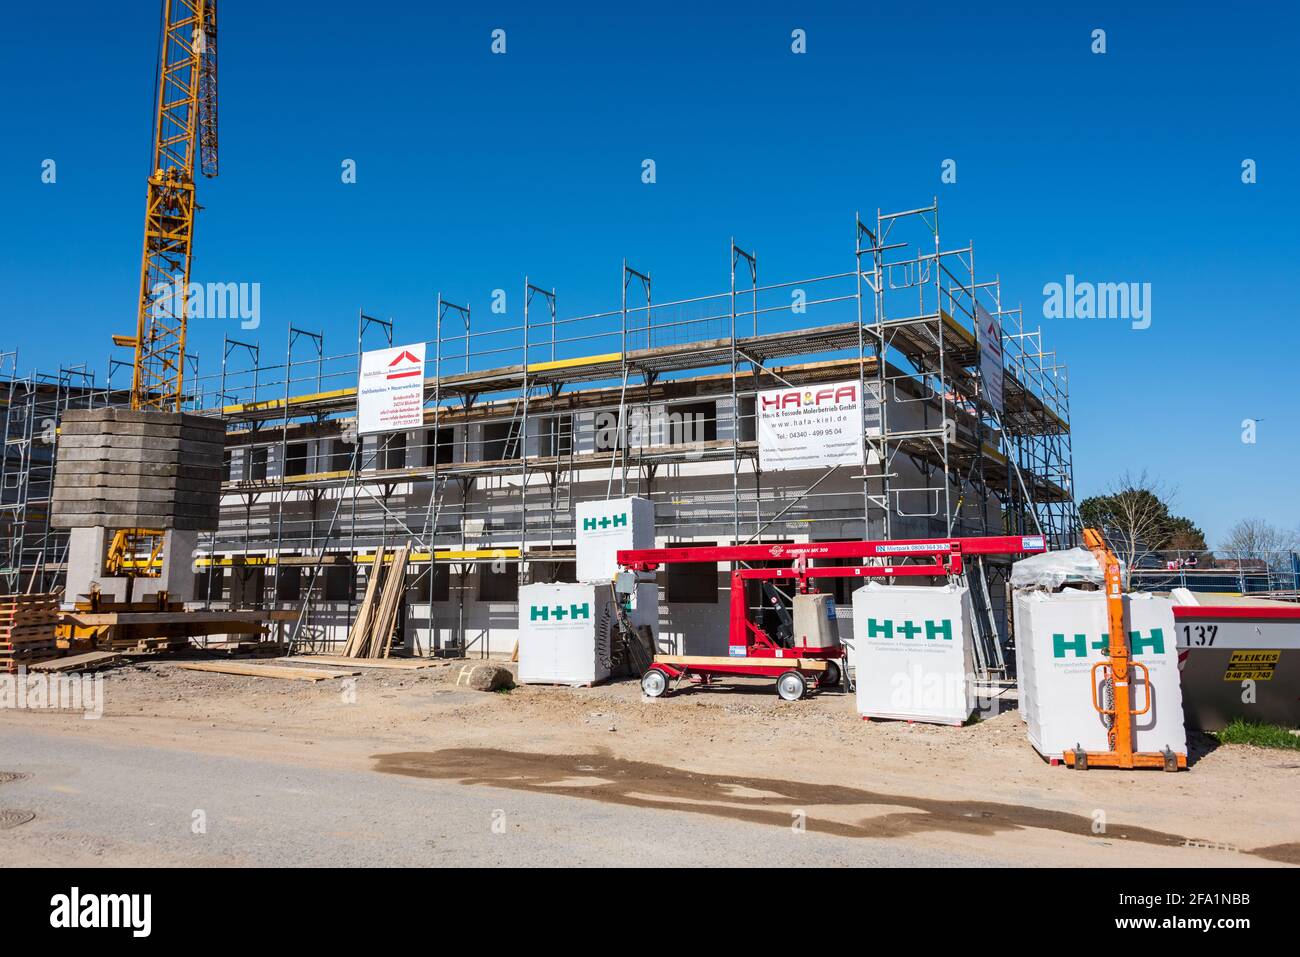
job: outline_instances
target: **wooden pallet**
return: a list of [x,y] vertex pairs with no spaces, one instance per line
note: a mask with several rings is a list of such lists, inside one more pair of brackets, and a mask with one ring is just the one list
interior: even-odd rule
[[161,637],[152,638],[113,640],[107,643],[107,650],[120,653],[132,653],[139,654],[183,650],[191,647],[188,637]]
[[54,660],[61,656],[57,653],[40,655],[26,656],[16,658],[4,656],[0,656],[0,673],[7,674],[16,674],[20,666],[27,668],[39,663]]
[[9,629],[0,629],[0,643],[18,643],[35,640],[54,640],[56,636],[53,626],[36,626],[34,627],[24,627]]
[[43,608],[9,609],[0,611],[0,626],[10,626],[23,623],[52,623],[57,622],[60,612],[58,606],[52,606]]
[[47,639],[20,641],[16,642],[0,641],[0,655],[8,655],[57,650],[57,641],[52,637]]
[[18,612],[58,606],[58,597],[45,593],[29,595],[10,595],[0,596],[0,614],[18,611]]
[[21,595],[0,595],[0,672],[15,673],[18,667],[59,657],[55,632],[59,616],[58,597],[47,593]]
[[56,624],[59,618],[59,613],[57,609],[46,610],[14,613],[0,613],[0,627],[11,627],[23,624]]

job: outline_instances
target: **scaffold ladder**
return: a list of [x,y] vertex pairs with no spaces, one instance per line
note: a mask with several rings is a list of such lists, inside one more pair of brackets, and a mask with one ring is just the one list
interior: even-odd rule
[[974,555],[966,559],[960,579],[969,592],[971,599],[975,640],[973,644],[977,667],[983,675],[999,674],[1006,675],[1006,666],[1000,636],[992,609],[992,604],[987,582],[987,572],[982,556]]

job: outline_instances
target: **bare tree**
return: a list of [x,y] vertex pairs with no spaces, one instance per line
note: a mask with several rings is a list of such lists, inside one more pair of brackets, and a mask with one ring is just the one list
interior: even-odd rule
[[1131,569],[1165,543],[1171,531],[1170,506],[1176,491],[1166,484],[1150,477],[1147,471],[1136,474],[1127,472],[1109,486],[1105,494],[1087,499],[1081,505],[1081,516],[1086,524],[1100,526],[1114,551]]
[[1260,518],[1249,518],[1237,522],[1228,532],[1221,546],[1225,555],[1239,560],[1252,559],[1265,561],[1270,569],[1285,566],[1288,554],[1300,547],[1296,533],[1273,525]]

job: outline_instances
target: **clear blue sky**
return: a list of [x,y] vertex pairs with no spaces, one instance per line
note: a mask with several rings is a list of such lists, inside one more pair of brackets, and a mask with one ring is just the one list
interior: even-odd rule
[[[1300,436],[1293,410],[1300,333],[1295,312],[1299,237],[1297,15],[1286,4],[952,4],[828,5],[747,3],[716,14],[712,4],[628,6],[645,14],[612,15],[575,6],[541,17],[526,5],[484,4],[485,12],[441,13],[438,3],[223,2],[221,14],[221,177],[202,182],[194,279],[261,282],[264,353],[279,358],[287,323],[325,330],[328,352],[351,349],[358,306],[397,319],[399,341],[428,338],[435,292],[486,307],[492,288],[518,289],[525,272],[560,291],[562,313],[616,305],[621,258],[655,273],[657,298],[726,289],[728,238],[759,251],[766,281],[851,269],[853,212],[916,207],[939,195],[945,247],[975,240],[979,265],[1000,274],[1007,296],[1041,312],[1043,284],[1064,278],[1152,283],[1152,327],[1138,331],[1124,321],[1042,320],[1048,339],[1070,363],[1079,497],[1095,492],[1121,471],[1144,469],[1179,487],[1177,506],[1216,540],[1234,520],[1253,514],[1295,528]],[[133,328],[159,5],[68,2],[11,5],[0,38],[1,348],[19,348],[22,369],[82,361],[103,370],[111,332]],[[217,360],[223,323],[206,322],[191,332],[206,370]],[[507,29],[508,54],[492,56],[489,33]],[[1255,445],[1241,442],[1241,421],[1261,418]],[[358,183],[340,184],[342,159],[358,161]],[[806,29],[808,53],[790,53],[790,31]],[[1094,27],[1107,30],[1107,54],[1089,52]],[[656,159],[658,183],[641,184],[641,160]],[[1242,159],[1257,160],[1258,183],[1241,184]],[[940,163],[957,160],[958,183],[940,183]],[[57,184],[41,184],[41,161],[57,160]]]

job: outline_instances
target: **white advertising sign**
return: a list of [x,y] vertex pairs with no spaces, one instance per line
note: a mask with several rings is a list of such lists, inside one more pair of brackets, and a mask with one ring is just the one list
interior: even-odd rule
[[423,424],[425,343],[408,345],[364,352],[361,359],[358,393],[358,434],[369,434],[419,429]]
[[863,425],[860,386],[857,380],[796,388],[783,388],[758,393],[756,407],[760,467],[765,471],[824,468],[834,465],[863,466]]
[[977,340],[979,345],[981,377],[984,385],[986,399],[1000,416],[1003,410],[1004,376],[1003,346],[999,321],[977,303],[975,307],[977,328]]

